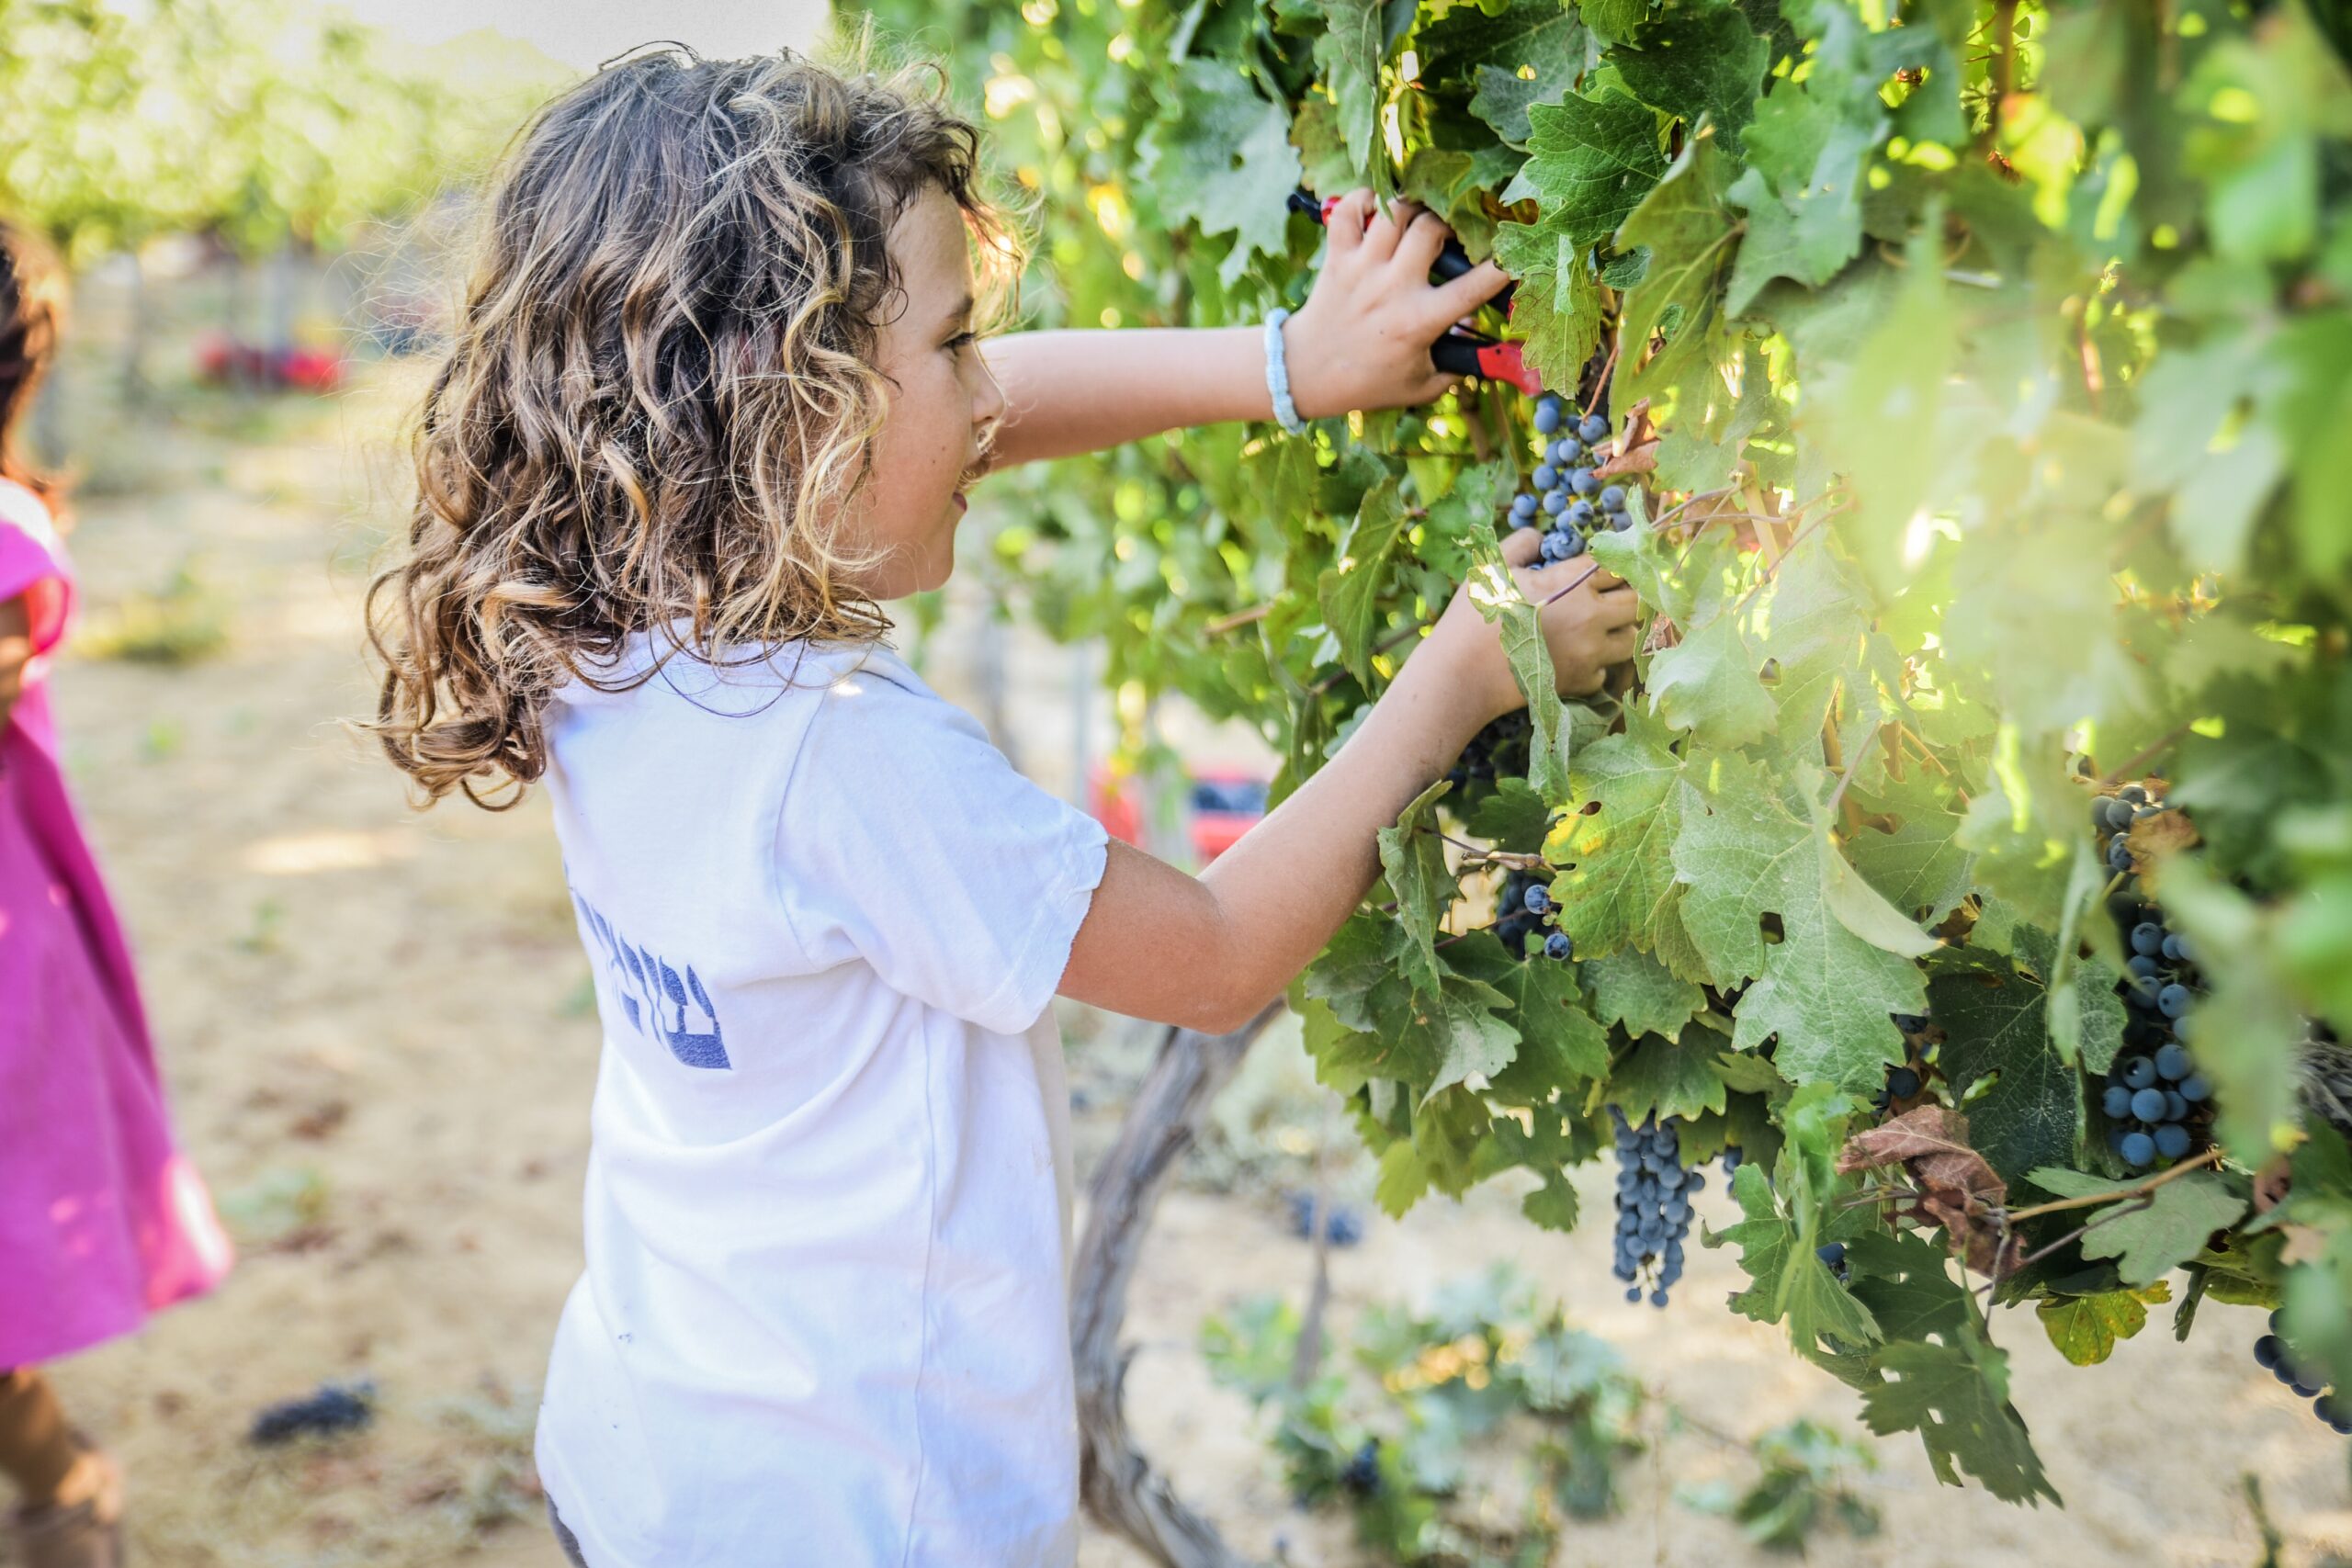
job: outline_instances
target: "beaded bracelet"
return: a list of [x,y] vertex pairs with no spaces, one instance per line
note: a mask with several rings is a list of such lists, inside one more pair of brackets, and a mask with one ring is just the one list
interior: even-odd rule
[[1290,391],[1282,326],[1292,313],[1286,309],[1278,307],[1269,314],[1264,324],[1267,382],[1276,420],[1286,432],[1295,434],[1303,434],[1306,427],[1296,409]]

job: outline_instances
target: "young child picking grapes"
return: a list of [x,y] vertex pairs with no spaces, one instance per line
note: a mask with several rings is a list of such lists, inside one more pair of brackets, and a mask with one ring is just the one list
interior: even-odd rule
[[[1374,837],[1485,723],[1521,703],[1494,630],[1457,597],[1342,751],[1197,879],[1128,847],[1031,783],[885,646],[882,603],[944,581],[968,484],[994,467],[1105,447],[1182,424],[1268,417],[1280,411],[1261,329],[978,335],[1012,264],[1002,224],[977,192],[978,132],[941,104],[933,73],[836,73],[792,55],[719,63],[666,51],[618,62],[544,109],[509,155],[457,336],[423,411],[411,555],[375,585],[382,744],[430,798],[547,783],[604,1026],[585,1200],[586,1268],[556,1327],[537,1457],[566,1551],[596,1568],[1066,1566],[1076,1554],[1077,1432],[1064,1305],[1071,1165],[1053,995],[1207,1032],[1232,1029],[1282,992],[1366,893],[1378,870]],[[1492,267],[1431,288],[1441,222],[1356,192],[1342,208],[1310,302],[1275,332],[1299,415],[1423,403],[1445,390],[1427,344],[1504,281]],[[1599,576],[1541,613],[1562,692],[1589,693],[1634,649],[1632,593]],[[1577,581],[1578,563],[1517,574],[1538,603]]]

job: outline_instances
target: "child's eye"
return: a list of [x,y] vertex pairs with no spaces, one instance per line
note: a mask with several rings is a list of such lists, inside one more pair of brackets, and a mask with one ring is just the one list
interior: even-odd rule
[[975,344],[978,341],[978,335],[976,332],[967,331],[950,339],[944,346],[951,352],[960,353],[964,348]]

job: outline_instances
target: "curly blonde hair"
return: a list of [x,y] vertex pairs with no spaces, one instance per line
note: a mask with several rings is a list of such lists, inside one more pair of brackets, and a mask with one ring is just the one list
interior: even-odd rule
[[755,659],[782,642],[879,642],[890,623],[852,581],[875,560],[836,526],[845,502],[867,484],[888,385],[875,367],[881,320],[901,283],[885,241],[898,215],[934,185],[957,203],[977,243],[981,299],[1001,312],[1020,271],[1020,237],[979,187],[978,130],[947,105],[945,75],[933,64],[866,71],[872,35],[853,39],[838,68],[792,53],[711,62],[673,45],[624,58],[543,107],[517,137],[497,175],[453,345],[424,400],[413,438],[416,492],[407,557],[375,579],[367,596],[370,638],[384,669],[373,733],[430,805],[455,789],[492,810],[514,805],[548,765],[544,716],[550,694],[641,631],[664,640],[661,656]]

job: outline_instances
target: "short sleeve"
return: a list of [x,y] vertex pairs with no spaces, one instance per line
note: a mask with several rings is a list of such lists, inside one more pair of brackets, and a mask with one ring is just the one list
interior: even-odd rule
[[34,655],[45,654],[62,638],[71,604],[71,577],[62,546],[46,506],[33,492],[10,481],[0,479],[0,604],[22,597],[27,601]]
[[776,870],[787,924],[812,961],[820,966],[861,957],[893,988],[998,1033],[1020,1033],[1042,1014],[1055,993],[1105,863],[1107,835],[1100,824],[1023,777],[969,716],[935,695],[868,667],[825,687],[788,776],[778,815]]

